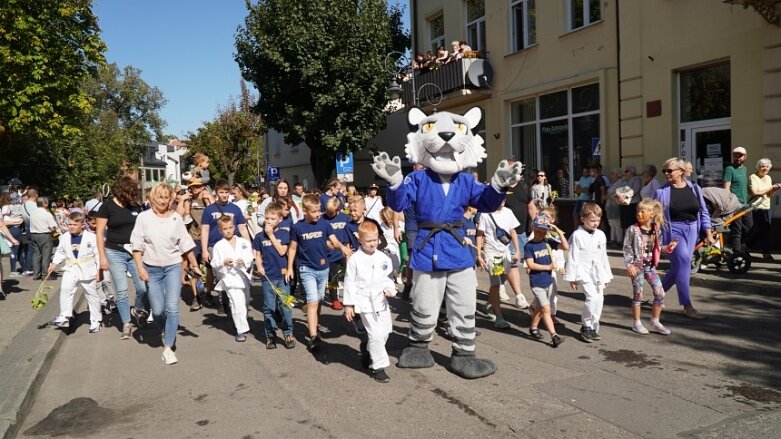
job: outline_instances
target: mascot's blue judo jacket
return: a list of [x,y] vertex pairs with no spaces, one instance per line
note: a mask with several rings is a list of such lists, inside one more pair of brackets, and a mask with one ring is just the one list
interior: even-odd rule
[[421,249],[420,247],[432,230],[420,226],[428,222],[453,224],[463,222],[463,217],[466,207],[472,205],[482,212],[492,212],[497,210],[505,196],[505,192],[498,192],[490,185],[486,185],[476,181],[472,175],[460,172],[453,175],[447,195],[444,192],[439,175],[430,170],[419,170],[408,175],[396,190],[388,188],[387,203],[394,211],[402,211],[409,206],[415,206],[419,229],[414,248],[411,252],[410,267],[415,270],[431,272],[438,271],[459,270],[474,267],[475,262],[468,247],[462,243],[465,232],[462,226],[453,231],[462,238],[460,243],[450,232],[443,230],[435,233]]

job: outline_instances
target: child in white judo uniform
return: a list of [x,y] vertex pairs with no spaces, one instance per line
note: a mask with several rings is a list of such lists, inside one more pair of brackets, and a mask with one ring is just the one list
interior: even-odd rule
[[69,231],[59,237],[59,244],[53,256],[52,261],[48,268],[48,273],[51,274],[61,263],[65,262],[60,289],[60,314],[51,324],[60,328],[68,328],[73,314],[73,305],[75,293],[80,286],[84,289],[90,314],[90,322],[89,333],[100,332],[102,316],[100,309],[100,300],[96,290],[96,281],[99,264],[99,257],[96,242],[96,235],[89,231],[84,231],[84,217],[82,213],[75,212],[71,214],[67,227]]
[[235,236],[235,227],[232,216],[222,216],[218,222],[219,229],[224,239],[217,242],[213,248],[211,265],[217,276],[218,282],[215,288],[216,291],[225,291],[229,299],[232,317],[237,333],[234,339],[238,342],[246,342],[246,335],[249,331],[247,316],[250,288],[250,271],[254,261],[254,257],[251,243],[244,238]]
[[581,339],[587,343],[601,339],[599,332],[599,323],[602,312],[604,300],[604,290],[613,277],[606,250],[607,240],[604,232],[598,229],[602,215],[602,208],[594,202],[588,202],[583,205],[581,212],[582,225],[572,233],[569,244],[570,250],[568,255],[564,280],[569,281],[573,290],[577,291],[580,284],[585,295],[585,299],[581,315]]
[[367,368],[371,366],[372,376],[377,382],[386,383],[391,380],[385,370],[390,364],[385,345],[392,330],[391,314],[386,297],[394,297],[396,293],[394,281],[392,280],[393,268],[391,260],[385,253],[377,250],[379,242],[379,230],[373,222],[365,221],[358,226],[360,249],[351,256],[347,262],[344,286],[344,314],[349,322],[358,314],[365,328],[368,340],[361,343],[362,364]]

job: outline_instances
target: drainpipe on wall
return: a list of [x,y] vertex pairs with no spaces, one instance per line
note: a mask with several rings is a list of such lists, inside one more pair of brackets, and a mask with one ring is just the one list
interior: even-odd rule
[[618,114],[619,123],[618,128],[618,142],[619,162],[619,166],[623,166],[622,132],[622,128],[621,121],[622,117],[621,110],[621,63],[621,44],[620,21],[620,10],[619,6],[620,0],[615,0],[616,20],[617,67],[617,78]]

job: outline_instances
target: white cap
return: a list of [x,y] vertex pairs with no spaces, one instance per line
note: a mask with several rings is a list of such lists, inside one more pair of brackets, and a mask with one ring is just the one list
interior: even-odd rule
[[89,200],[85,203],[85,209],[87,213],[95,212],[101,207],[102,203],[102,202],[94,198]]
[[747,152],[745,148],[741,147],[737,147],[732,150],[732,154],[738,154],[747,155]]

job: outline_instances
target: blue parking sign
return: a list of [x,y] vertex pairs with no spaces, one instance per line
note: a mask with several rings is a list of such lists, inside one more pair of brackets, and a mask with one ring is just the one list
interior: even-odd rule
[[352,152],[348,153],[336,153],[336,174],[353,174],[353,153]]
[[267,172],[267,176],[269,181],[271,182],[275,182],[280,180],[280,168],[278,167],[273,166],[269,166]]

